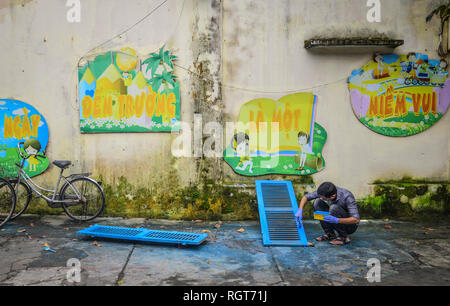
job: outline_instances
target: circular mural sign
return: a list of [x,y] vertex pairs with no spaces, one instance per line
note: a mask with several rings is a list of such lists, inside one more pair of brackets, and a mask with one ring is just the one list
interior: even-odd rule
[[31,177],[38,175],[45,171],[49,165],[49,159],[37,156],[36,155],[39,151],[41,156],[46,149],[49,137],[49,132],[47,123],[43,116],[32,106],[26,103],[16,100],[0,99],[0,131],[1,135],[0,146],[0,176],[10,178],[17,177],[19,168],[15,165],[21,161],[17,151],[17,144],[32,139],[34,141],[28,141],[26,150],[30,156],[25,163],[24,168],[25,172]]
[[376,54],[373,59],[360,69],[353,72],[349,79],[349,87],[353,111],[361,122],[370,129],[383,135],[392,136],[410,136],[426,130],[442,118],[447,111],[450,101],[450,79],[448,79],[447,64],[446,60],[430,60],[427,55],[418,53],[411,53],[407,55],[398,55],[392,54],[384,55]]

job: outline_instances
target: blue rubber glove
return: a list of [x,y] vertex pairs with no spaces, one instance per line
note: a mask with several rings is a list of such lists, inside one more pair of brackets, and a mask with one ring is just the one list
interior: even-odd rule
[[298,222],[301,222],[302,220],[302,215],[303,211],[302,209],[298,209],[297,214],[296,212],[295,216]]
[[295,216],[298,222],[298,226],[300,229],[302,225],[301,220],[302,222],[302,215],[303,211],[302,209],[298,209],[297,214],[296,212]]
[[329,223],[338,224],[339,219],[333,216],[329,215],[328,215],[324,217],[324,221]]

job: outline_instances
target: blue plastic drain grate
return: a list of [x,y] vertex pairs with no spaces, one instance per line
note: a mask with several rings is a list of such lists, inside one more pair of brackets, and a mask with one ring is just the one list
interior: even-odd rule
[[255,180],[257,195],[261,226],[263,237],[263,242],[265,246],[307,246],[308,242],[303,227],[303,223],[299,225],[295,217],[295,213],[298,207],[292,184],[290,181],[265,181]]
[[78,231],[76,235],[84,236],[114,239],[145,242],[163,243],[187,245],[199,245],[207,238],[208,234],[202,234],[167,231],[162,231],[150,230],[143,228],[130,228],[96,225],[95,225],[88,228]]

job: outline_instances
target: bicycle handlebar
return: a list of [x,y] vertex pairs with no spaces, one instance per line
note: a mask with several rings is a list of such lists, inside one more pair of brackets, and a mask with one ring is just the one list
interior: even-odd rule
[[18,152],[20,156],[24,159],[27,159],[28,157],[22,154],[21,147],[20,149],[21,144],[23,147],[24,143],[25,142],[19,142],[17,145]]
[[[20,156],[21,157],[24,159],[28,159],[31,155],[26,156],[26,155],[23,154],[21,148],[21,144],[23,147],[24,143],[25,142],[20,142],[17,144],[17,148]],[[44,158],[46,158],[45,153],[45,152],[44,150],[44,154],[37,154],[34,156],[38,157],[46,159]]]

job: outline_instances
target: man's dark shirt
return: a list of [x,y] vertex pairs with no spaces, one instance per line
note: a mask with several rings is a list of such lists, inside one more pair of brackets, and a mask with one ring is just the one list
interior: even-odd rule
[[[338,205],[345,209],[349,214],[350,217],[353,217],[359,220],[360,220],[360,216],[359,215],[356,201],[353,194],[349,191],[345,189],[337,187],[337,196],[335,200],[332,200],[328,201],[329,206],[330,205]],[[310,201],[319,198],[317,191],[314,191],[314,192],[306,194],[305,196],[309,202]]]

